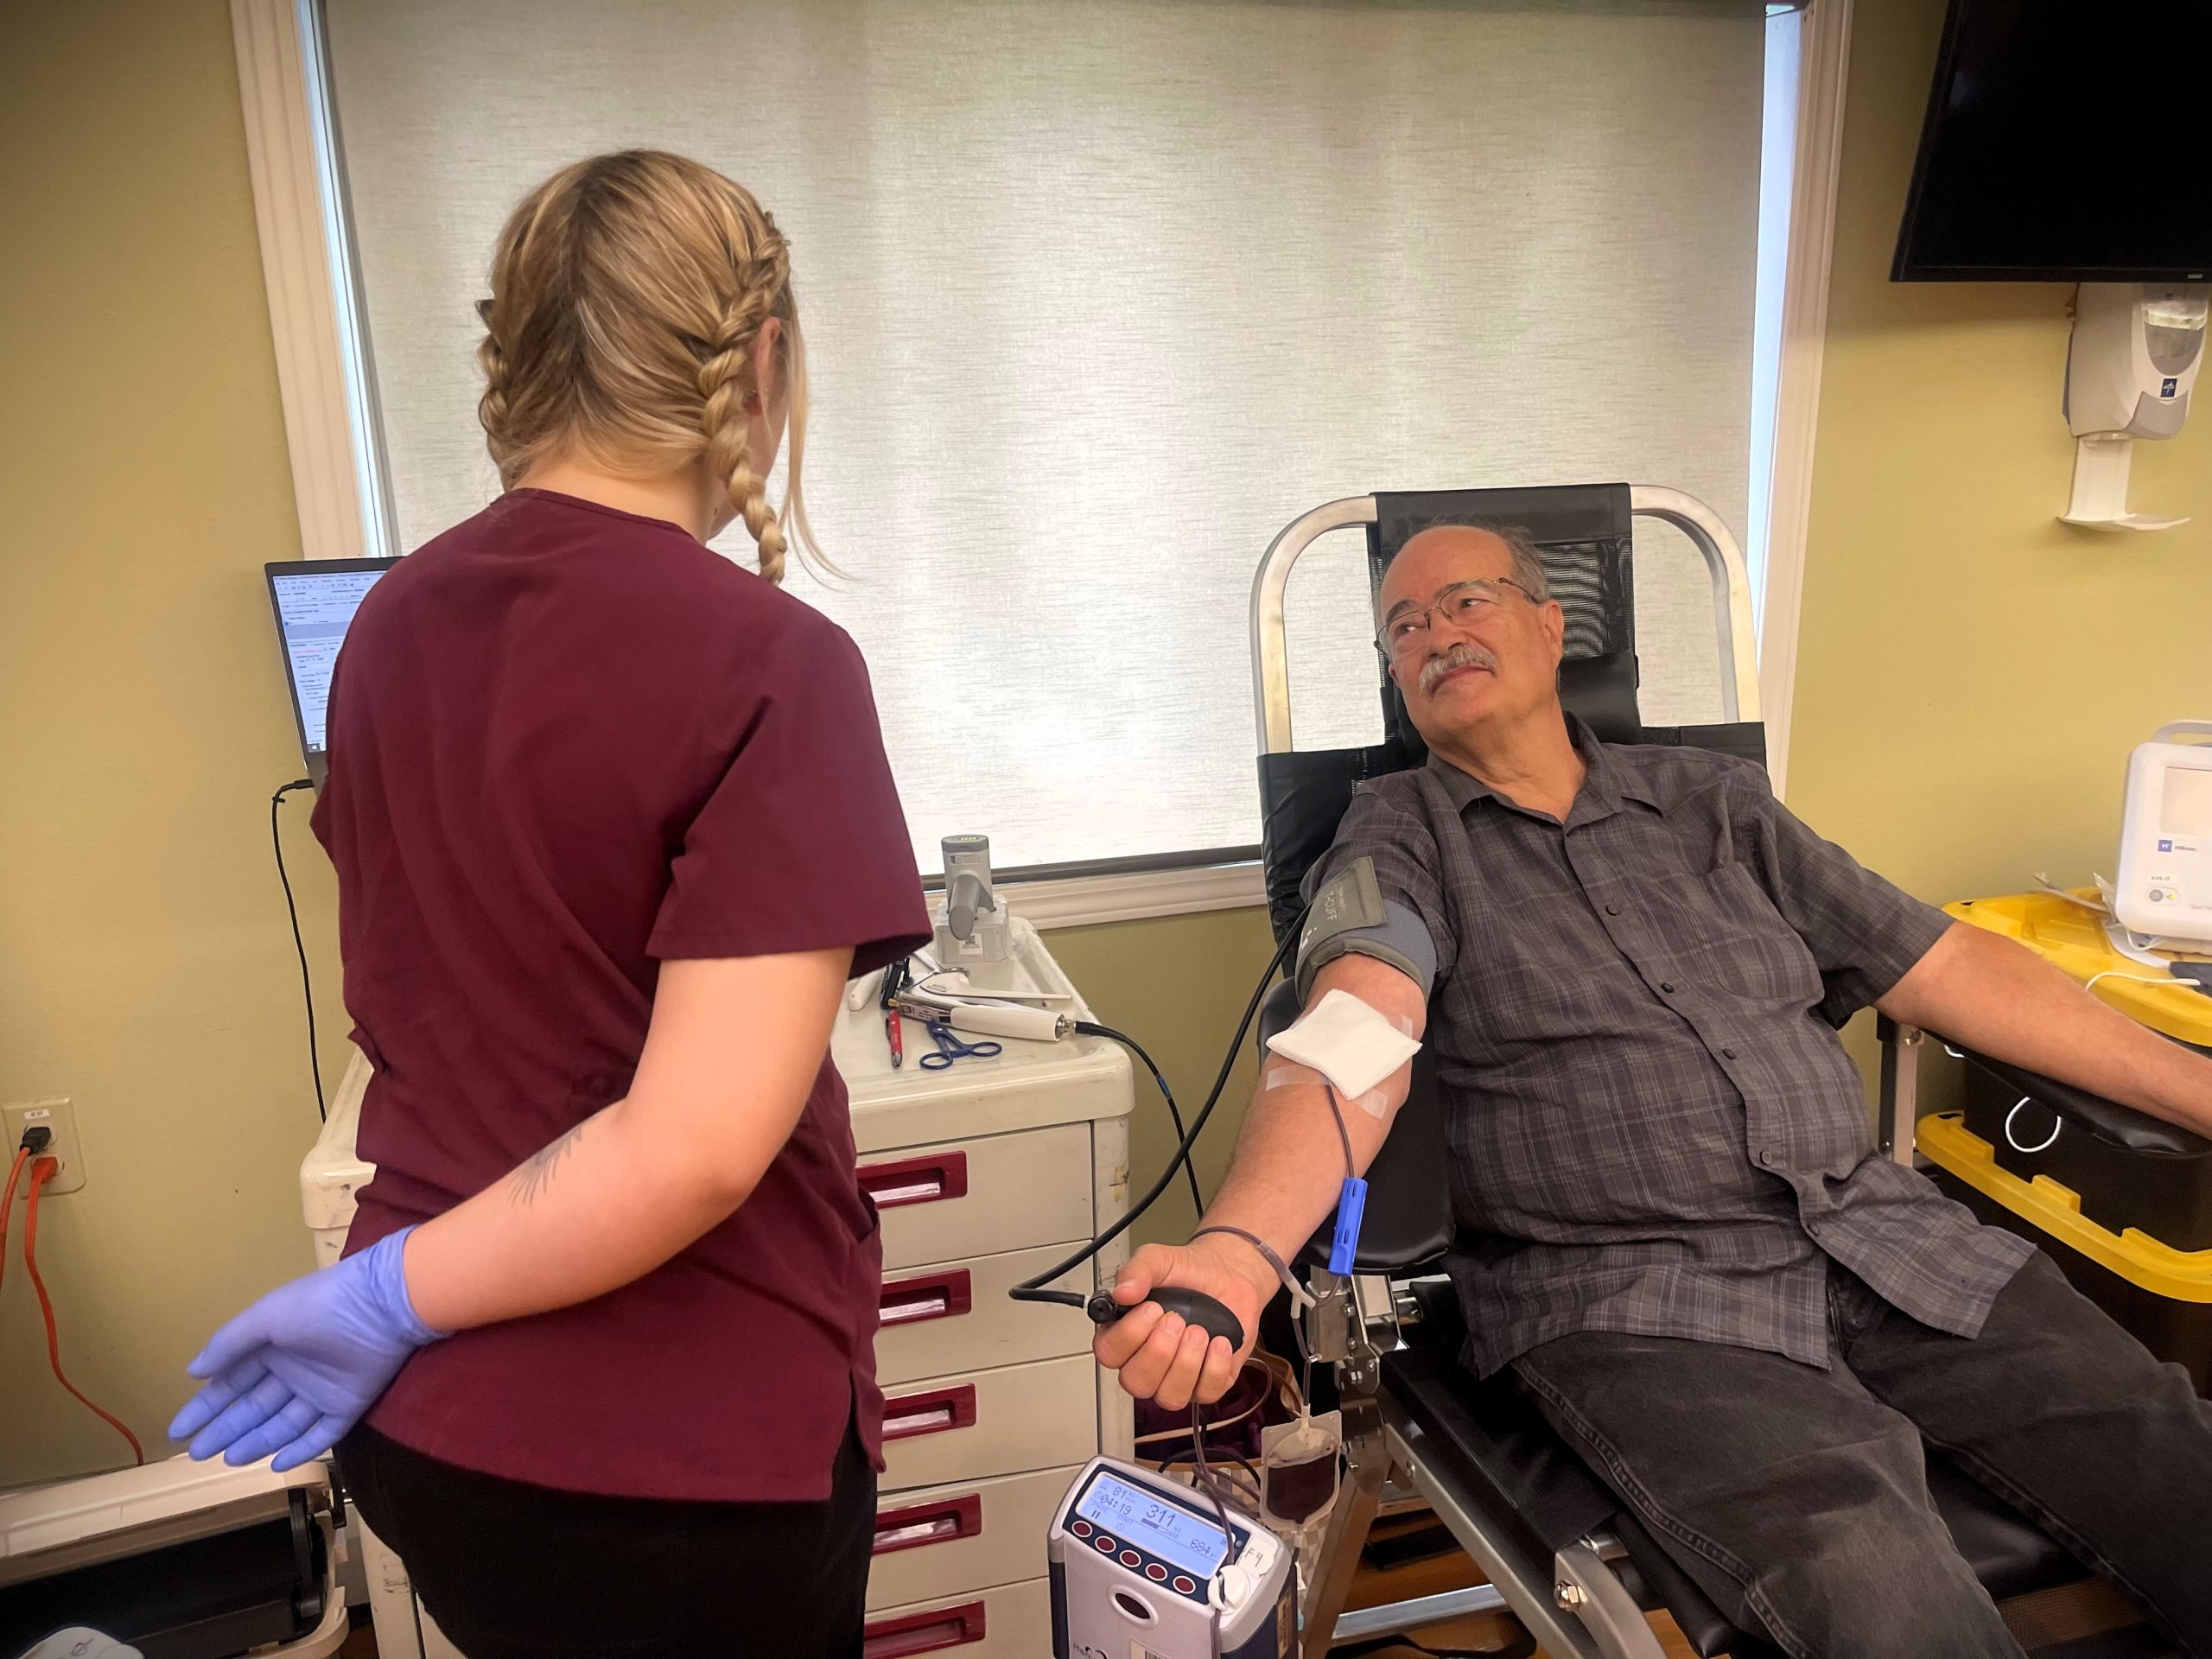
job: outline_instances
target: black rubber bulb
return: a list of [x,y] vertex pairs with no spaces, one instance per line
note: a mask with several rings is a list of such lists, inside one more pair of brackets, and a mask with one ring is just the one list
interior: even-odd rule
[[[1158,1287],[1144,1298],[1213,1336],[1225,1337],[1233,1350],[1242,1348],[1246,1338],[1243,1325],[1233,1312],[1217,1299],[1195,1290],[1176,1287]],[[1109,1291],[1101,1291],[1090,1298],[1085,1309],[1093,1322],[1102,1326],[1113,1324],[1139,1304],[1124,1306],[1115,1301]]]

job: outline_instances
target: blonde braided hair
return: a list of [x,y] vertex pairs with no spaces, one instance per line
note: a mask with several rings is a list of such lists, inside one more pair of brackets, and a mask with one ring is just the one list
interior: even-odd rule
[[[477,306],[486,332],[477,353],[486,379],[478,413],[504,485],[511,487],[545,455],[574,448],[609,467],[663,471],[702,457],[757,544],[762,576],[780,582],[790,543],[819,561],[800,494],[807,380],[785,238],[748,191],[703,164],[663,152],[625,150],[563,168],[522,201],[500,233],[493,261],[490,296]],[[751,420],[767,391],[757,384],[753,353],[768,320],[779,323],[778,350],[788,413],[787,494],[779,512],[767,506],[765,473],[751,453]]]

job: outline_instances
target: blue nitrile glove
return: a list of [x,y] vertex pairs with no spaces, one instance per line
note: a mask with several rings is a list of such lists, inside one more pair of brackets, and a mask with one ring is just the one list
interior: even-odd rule
[[262,1298],[219,1331],[187,1370],[205,1383],[168,1429],[172,1440],[191,1439],[190,1455],[199,1460],[224,1452],[227,1464],[241,1466],[275,1453],[271,1467],[282,1471],[323,1454],[340,1439],[386,1389],[406,1359],[418,1348],[445,1335],[427,1326],[413,1310],[405,1283],[403,1250],[411,1226],[334,1265],[288,1283]]

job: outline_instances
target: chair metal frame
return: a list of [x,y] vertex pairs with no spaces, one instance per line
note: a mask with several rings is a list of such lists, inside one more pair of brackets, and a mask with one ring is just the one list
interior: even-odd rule
[[[1399,1346],[1406,1314],[1389,1275],[1341,1276],[1317,1268],[1309,1277],[1316,1304],[1304,1317],[1313,1359],[1335,1366],[1348,1467],[1300,1609],[1305,1659],[1322,1659],[1332,1643],[1393,1632],[1476,1611],[1509,1608],[1548,1650],[1566,1659],[1663,1659],[1663,1650],[1613,1563],[1624,1554],[1618,1541],[1603,1532],[1580,1540],[1546,1562],[1534,1558],[1507,1529],[1426,1468],[1421,1429],[1382,1389],[1382,1356]],[[1424,1499],[1491,1580],[1486,1586],[1345,1614],[1343,1606],[1370,1530],[1394,1477]],[[1741,550],[1720,517],[1698,499],[1672,488],[1630,486],[1630,514],[1671,524],[1699,548],[1711,578],[1725,721],[1756,721],[1760,697],[1749,580]],[[1255,697],[1261,753],[1282,753],[1294,748],[1285,599],[1292,568],[1308,547],[1325,533],[1375,524],[1378,506],[1372,495],[1332,501],[1294,519],[1271,543],[1255,575],[1251,606]]]
[[[1751,722],[1760,719],[1758,670],[1749,575],[1740,548],[1722,519],[1706,504],[1684,492],[1660,486],[1630,486],[1630,514],[1668,524],[1688,537],[1703,557],[1711,578],[1725,721]],[[1273,541],[1255,573],[1250,610],[1255,697],[1260,753],[1286,753],[1294,747],[1285,603],[1289,577],[1296,561],[1317,538],[1336,531],[1369,526],[1377,520],[1376,499],[1371,495],[1329,502],[1294,519]]]

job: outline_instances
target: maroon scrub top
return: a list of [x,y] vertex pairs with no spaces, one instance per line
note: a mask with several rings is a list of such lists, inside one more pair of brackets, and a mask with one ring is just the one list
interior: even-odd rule
[[[329,775],[313,822],[337,869],[346,1001],[374,1075],[362,1107],[358,1150],[378,1172],[359,1197],[348,1251],[448,1211],[626,1091],[645,1043],[659,960],[747,957],[851,945],[855,976],[900,957],[926,937],[925,905],[861,657],[841,628],[671,524],[544,491],[516,490],[393,567],[365,599],[339,658],[328,722]],[[797,1128],[753,1193],[731,1217],[643,1279],[569,1308],[464,1332],[418,1351],[367,1417],[378,1431],[429,1456],[486,1473],[573,1491],[695,1500],[823,1500],[849,1415],[880,1465],[880,1401],[872,1361],[881,1259],[874,1207],[857,1185],[847,1091],[826,1055]]]

